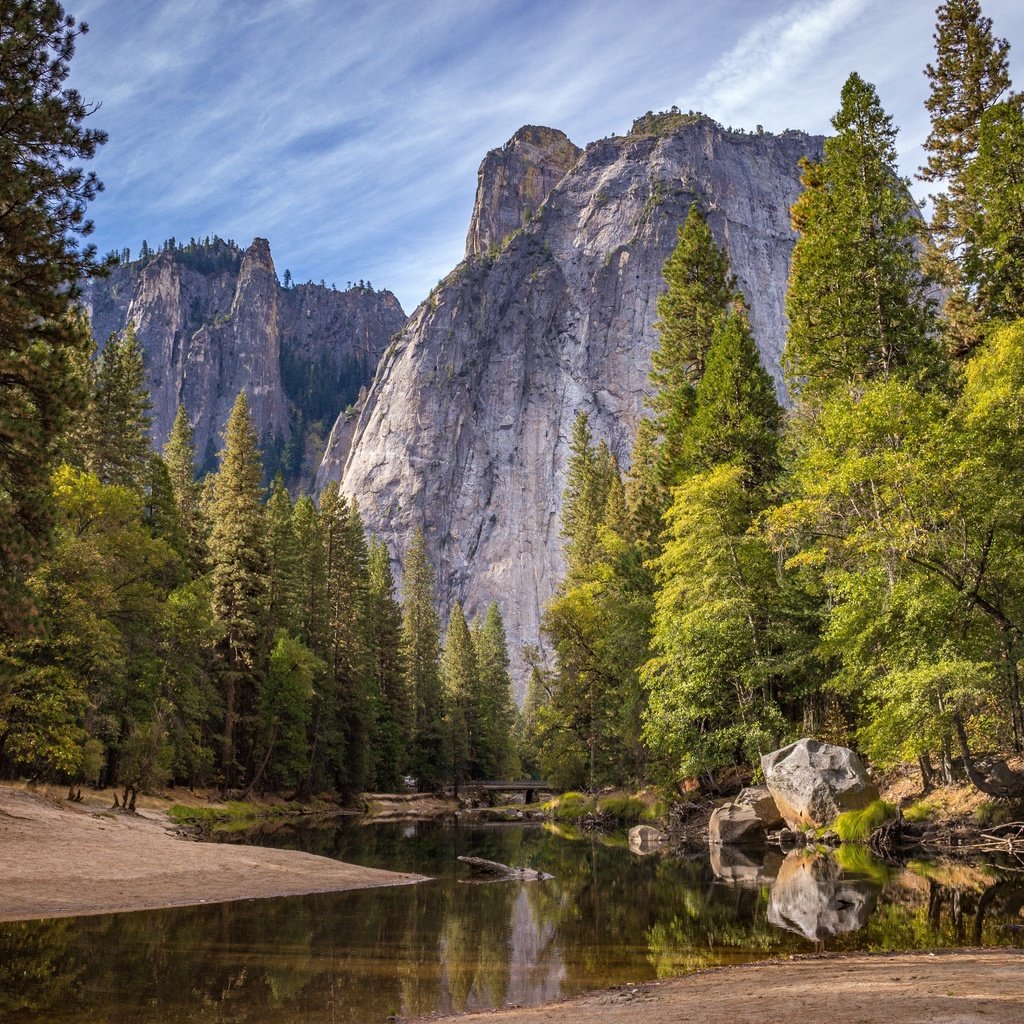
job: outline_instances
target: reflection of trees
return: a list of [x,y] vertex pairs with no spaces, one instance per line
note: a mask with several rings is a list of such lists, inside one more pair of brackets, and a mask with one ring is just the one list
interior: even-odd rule
[[[398,866],[442,877],[438,882],[388,889],[46,922],[0,925],[0,1018],[6,1024],[137,1021],[141,1024],[294,1024],[347,1024],[497,1003],[548,998],[599,986],[810,948],[805,940],[772,927],[767,919],[769,889],[716,883],[707,861],[635,857],[589,836],[572,843],[535,830],[424,827],[403,838],[403,825],[318,832],[289,840],[361,863]],[[946,872],[918,867],[921,874],[897,873],[879,894],[876,909],[861,932],[826,940],[827,948],[888,950],[970,944],[1024,944],[1024,935],[1005,926],[1023,923],[1024,884],[961,869]],[[542,883],[458,884],[457,851],[547,871],[555,881]],[[850,861],[843,875],[887,878],[875,866]]]

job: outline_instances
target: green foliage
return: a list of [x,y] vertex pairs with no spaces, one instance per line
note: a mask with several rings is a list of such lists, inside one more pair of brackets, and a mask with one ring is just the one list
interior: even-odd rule
[[20,0],[0,7],[0,123],[0,207],[3,211],[3,229],[0,233],[0,378],[4,382],[0,409],[0,629],[0,636],[29,629],[32,609],[25,583],[48,543],[52,512],[48,483],[59,436],[85,398],[77,368],[92,342],[82,318],[70,312],[83,280],[99,270],[94,247],[79,244],[93,229],[85,208],[102,187],[95,175],[81,167],[107,139],[104,132],[82,127],[91,108],[78,92],[65,86],[77,38],[84,30],[53,0]]
[[926,800],[920,800],[910,805],[902,811],[902,815],[905,820],[912,823],[918,823],[931,820],[935,814],[935,809],[933,805]]
[[886,822],[896,817],[898,812],[895,806],[882,800],[877,800],[864,809],[847,811],[838,816],[832,826],[843,842],[853,842],[864,841],[878,828]]
[[543,804],[543,809],[552,820],[559,821],[577,821],[596,808],[596,798],[573,791],[568,791]]
[[622,827],[631,826],[649,819],[649,808],[641,798],[622,795],[611,795],[598,798],[596,805],[597,812],[612,819],[617,826]]

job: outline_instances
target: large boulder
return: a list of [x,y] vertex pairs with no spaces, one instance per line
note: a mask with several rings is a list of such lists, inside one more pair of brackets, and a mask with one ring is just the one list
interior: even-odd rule
[[709,852],[711,868],[717,880],[731,887],[757,889],[772,883],[777,875],[783,860],[782,855],[777,849],[769,849],[760,853],[750,849],[741,849],[734,846],[722,845],[712,845]]
[[858,756],[849,749],[805,738],[791,745],[766,755],[761,760],[765,782],[780,812],[790,827],[808,826],[819,827],[831,824],[841,812],[862,809],[879,799],[879,794]]
[[766,830],[776,829],[784,823],[783,817],[779,810],[773,797],[767,786],[744,787],[735,799],[734,803],[749,806],[754,812]]
[[746,804],[729,803],[714,809],[709,824],[709,841],[713,844],[736,845],[755,845],[762,844],[767,840],[764,826],[752,808]]

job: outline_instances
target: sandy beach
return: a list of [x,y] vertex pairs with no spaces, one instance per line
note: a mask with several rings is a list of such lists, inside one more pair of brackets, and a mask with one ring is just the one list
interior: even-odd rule
[[705,1024],[763,1024],[774,1021],[826,1022],[840,1024],[1024,1024],[1024,952],[1001,949],[908,954],[810,957],[712,970],[681,979],[595,993],[580,999],[535,1007],[422,1019],[470,1024]]
[[172,834],[169,819],[162,812],[144,809],[137,815],[126,815],[91,806],[72,808],[44,795],[0,786],[0,921],[85,915],[406,884],[424,880],[421,876],[361,867],[301,852],[188,841]]

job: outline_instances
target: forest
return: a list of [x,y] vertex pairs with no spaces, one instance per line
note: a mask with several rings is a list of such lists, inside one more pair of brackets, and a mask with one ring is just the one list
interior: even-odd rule
[[556,664],[534,664],[523,722],[542,774],[574,788],[634,784],[652,779],[679,793],[686,778],[713,784],[718,769],[747,763],[803,734],[858,748],[878,767],[917,762],[926,786],[961,774],[993,796],[1007,795],[1009,787],[982,777],[977,756],[1021,752],[1024,734],[1019,666],[1024,646],[1024,99],[1010,90],[1007,41],[996,36],[976,0],[949,0],[938,8],[935,61],[928,65],[930,130],[918,179],[937,186],[926,220],[895,168],[898,133],[872,85],[853,72],[845,83],[821,161],[802,164],[802,193],[791,211],[796,236],[786,300],[788,334],[784,360],[790,408],[785,410],[758,358],[743,298],[697,204],[691,210],[664,270],[648,416],[640,424],[626,473],[603,441],[595,444],[585,414],[577,418],[562,512],[568,569],[544,621]]

